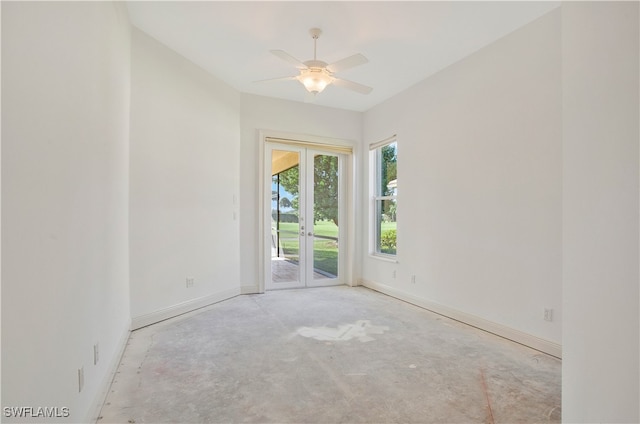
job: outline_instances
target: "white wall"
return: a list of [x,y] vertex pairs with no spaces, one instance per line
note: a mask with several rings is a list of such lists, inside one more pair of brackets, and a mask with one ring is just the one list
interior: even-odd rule
[[[560,355],[562,312],[561,293],[562,225],[560,14],[555,10],[365,113],[364,120],[364,145],[398,134],[398,264],[373,259],[365,250],[362,259],[362,274],[365,284],[430,308],[501,333]],[[554,322],[548,322],[543,319],[544,308],[554,308]],[[365,156],[362,177],[368,179],[368,160]],[[368,221],[362,219],[363,233],[368,234]],[[366,199],[362,206],[366,211],[369,206]],[[416,276],[415,284],[410,283],[412,274]]]
[[563,239],[564,276],[563,297],[565,316],[563,330],[563,421],[568,422],[640,422],[639,275],[639,99],[639,2],[616,3],[568,2],[562,5],[563,89]]
[[[259,266],[258,247],[262,238],[258,229],[259,217],[258,167],[263,159],[260,155],[259,130],[266,130],[347,140],[353,140],[356,147],[361,139],[362,113],[348,111],[301,103],[243,94],[241,107],[240,194],[240,241],[241,258],[240,277],[244,293],[257,292],[259,284]],[[305,94],[301,86],[301,97]]]
[[[132,68],[130,190],[131,311],[134,328],[219,300],[239,294],[238,201],[239,157],[240,151],[239,94],[200,68],[135,28],[132,39]],[[194,278],[194,287],[186,288],[186,278]]]
[[[38,420],[52,422],[83,422],[97,417],[94,406],[101,405],[106,385],[128,335],[129,321],[128,260],[128,134],[130,74],[130,25],[123,5],[103,2],[52,3],[48,2],[2,2],[2,378],[2,406],[69,407],[71,416],[67,418]],[[78,370],[84,366],[85,389],[78,393]],[[99,342],[100,362],[93,364],[93,345]]]
[[[359,250],[357,271],[369,285],[419,304],[488,325],[549,347],[563,345],[563,419],[569,422],[640,421],[639,229],[638,3],[569,3],[363,114],[249,95],[242,95],[136,29],[131,42],[129,22],[121,5],[108,3],[2,3],[2,396],[2,406],[69,406],[72,422],[93,418],[128,332],[130,315],[140,326],[241,292],[258,291],[258,199],[259,129],[360,141],[363,153],[368,144],[398,133],[400,148],[400,211],[398,264],[382,262]],[[366,247],[368,195],[361,190],[358,195],[358,246]],[[85,370],[85,388],[78,394],[77,368]],[[555,309],[555,322],[542,321],[544,307]],[[357,171],[366,183],[368,175],[366,154]],[[93,365],[93,344],[100,343],[100,363]],[[186,289],[185,278],[195,278],[194,288]]]

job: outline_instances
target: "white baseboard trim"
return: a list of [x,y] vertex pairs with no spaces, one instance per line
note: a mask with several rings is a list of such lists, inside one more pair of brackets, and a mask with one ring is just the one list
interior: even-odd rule
[[107,367],[107,371],[105,374],[101,383],[88,412],[89,416],[84,422],[97,423],[101,414],[102,408],[109,392],[115,375],[117,371],[128,342],[130,334],[130,323],[127,323],[117,343],[116,350]]
[[132,318],[131,327],[131,331],[171,318],[187,313],[218,302],[232,298],[241,294],[240,287],[222,291],[198,298],[190,300],[150,313],[138,316]]
[[561,344],[555,343],[492,321],[445,306],[420,297],[415,296],[398,289],[379,283],[364,279],[360,279],[359,283],[363,286],[407,302],[444,316],[502,337],[524,345],[548,354],[558,358],[562,358],[562,348]]
[[240,291],[242,295],[251,294],[259,294],[260,290],[258,285],[242,285]]

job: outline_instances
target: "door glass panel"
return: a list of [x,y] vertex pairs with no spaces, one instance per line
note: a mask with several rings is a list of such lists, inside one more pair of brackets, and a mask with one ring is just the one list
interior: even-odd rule
[[300,220],[300,154],[297,152],[273,150],[271,164],[272,181],[271,222],[271,270],[273,283],[284,283],[301,282],[300,263],[301,254],[300,231],[302,230]]
[[338,156],[314,154],[313,207],[313,263],[314,271],[313,280],[334,279],[338,277],[338,263],[339,253],[338,249],[339,233],[339,189]]

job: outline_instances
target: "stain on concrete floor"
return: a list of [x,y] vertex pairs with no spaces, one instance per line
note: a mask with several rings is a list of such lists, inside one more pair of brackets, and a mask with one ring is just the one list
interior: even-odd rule
[[336,328],[323,326],[321,327],[301,327],[297,329],[297,334],[301,336],[311,338],[322,341],[347,341],[355,338],[361,342],[369,342],[375,340],[371,335],[382,334],[390,329],[389,327],[372,325],[369,320],[359,320],[351,324],[338,325]]

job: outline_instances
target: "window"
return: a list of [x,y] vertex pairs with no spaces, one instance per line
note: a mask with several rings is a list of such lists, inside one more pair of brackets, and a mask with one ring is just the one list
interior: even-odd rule
[[375,242],[372,249],[374,254],[395,256],[397,249],[397,189],[398,185],[397,174],[397,142],[395,137],[370,146],[371,154],[373,190],[373,202],[372,206],[373,214],[373,235]]

